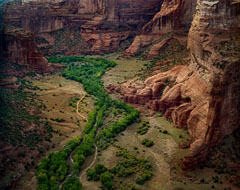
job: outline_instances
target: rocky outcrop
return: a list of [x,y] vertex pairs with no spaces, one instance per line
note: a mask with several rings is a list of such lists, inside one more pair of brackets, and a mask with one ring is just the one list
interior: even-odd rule
[[[128,56],[133,56],[139,53],[141,49],[149,45],[160,38],[164,34],[172,32],[179,32],[187,34],[188,31],[191,25],[192,20],[196,5],[196,0],[190,1],[192,0],[164,0],[159,12],[154,16],[152,20],[145,24],[142,30],[142,34],[136,37],[130,47],[126,50],[125,54]],[[159,50],[162,44],[160,43],[156,44],[154,48]]]
[[196,5],[196,1],[184,0],[165,0],[162,5],[160,10],[154,17],[154,18],[143,27],[143,33],[149,34],[150,33],[164,33],[171,32],[176,29],[181,29],[181,28],[186,31],[190,28],[192,20]]
[[158,43],[157,43],[151,47],[149,53],[148,52],[148,57],[146,58],[151,59],[153,59],[158,57],[159,53],[166,45],[169,41],[173,39],[174,38],[171,37],[167,38],[163,40]]
[[[240,29],[240,2],[227,0],[219,1],[206,1],[198,0],[196,11],[189,34],[188,49],[192,60],[188,66],[178,66],[166,72],[157,74],[151,77],[139,84],[133,81],[129,81],[121,86],[120,92],[125,96],[124,100],[129,103],[140,104],[146,105],[151,109],[155,111],[162,111],[165,117],[172,121],[177,127],[187,128],[192,139],[189,153],[185,158],[183,162],[183,169],[193,169],[198,165],[205,160],[211,147],[219,143],[225,135],[230,134],[239,127],[240,117],[240,85],[239,81],[240,75],[240,37],[239,33]],[[146,39],[151,39],[152,36],[145,35],[144,39],[139,35],[132,45],[127,51],[138,52],[138,47],[142,48],[143,41],[146,44]],[[164,45],[163,41],[157,45],[149,52],[155,52],[160,47]],[[177,6],[172,6],[173,10],[177,10]]]
[[199,77],[199,74],[186,66],[177,66],[172,69],[164,73],[160,73],[149,78],[143,82],[129,81],[121,85],[120,92],[124,97],[124,101],[129,103],[147,105],[151,110],[156,111],[161,111],[167,119],[172,120],[175,126],[184,128],[188,129],[190,134],[193,139],[198,137],[204,138],[204,130],[206,134],[207,128],[207,113],[209,112],[209,108],[210,94],[211,88],[205,80]]
[[153,35],[151,34],[146,35],[142,34],[143,35],[136,36],[132,44],[127,48],[125,52],[125,56],[129,57],[137,55],[141,50],[145,48],[154,41],[158,40],[161,36],[158,34]]
[[[197,11],[192,24],[189,34],[188,46],[193,64],[200,72],[201,77],[210,84],[211,90],[208,111],[206,115],[206,124],[202,133],[203,135],[195,139],[195,143],[198,139],[202,139],[203,146],[208,146],[204,150],[208,153],[208,149],[217,144],[222,140],[224,136],[230,134],[239,127],[240,117],[240,90],[239,92],[240,86],[239,80],[240,74],[240,55],[239,50],[240,38],[239,34],[240,26],[240,2],[228,0],[218,1],[212,1],[208,0],[202,1],[199,0],[197,6]],[[199,164],[202,160],[206,159],[207,154],[202,151],[197,151],[195,146],[190,146],[190,152],[195,152],[195,154],[190,154],[184,159],[183,166],[186,169],[193,169],[195,166],[191,164],[194,159],[195,165]]]
[[[10,3],[6,6],[5,11],[4,22],[8,24],[23,28],[32,31],[40,40],[39,48],[47,50],[48,53],[61,51],[69,54],[92,53],[98,53],[111,52],[117,50],[122,43],[131,39],[142,26],[152,19],[161,6],[162,0],[151,0],[146,4],[144,0],[133,1],[125,0],[89,0],[73,1],[69,0],[63,1],[52,1],[30,1],[17,4]],[[71,33],[69,36],[74,36],[67,43],[71,43],[71,46],[65,47],[67,42],[62,43],[59,47],[56,43],[61,36],[56,36],[56,31],[65,31],[66,28],[70,29]],[[78,47],[76,52],[76,46]]]
[[1,53],[0,57],[9,62],[15,63],[19,65],[23,65],[27,67],[35,70],[41,72],[47,72],[48,62],[43,56],[42,53],[37,50],[34,42],[34,38],[32,33],[19,28],[7,26],[4,27],[2,27],[1,44]]

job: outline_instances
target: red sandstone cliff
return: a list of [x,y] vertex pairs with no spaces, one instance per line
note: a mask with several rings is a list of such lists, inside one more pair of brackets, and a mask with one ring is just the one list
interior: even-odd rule
[[120,46],[125,48],[124,42],[129,41],[142,26],[152,19],[156,12],[158,12],[162,2],[162,0],[149,0],[147,3],[143,0],[134,1],[124,0],[86,0],[76,1],[69,0],[65,1],[52,2],[54,1],[36,2],[20,3],[17,5],[10,2],[5,8],[4,22],[11,25],[24,28],[24,29],[32,31],[39,40],[38,46],[47,53],[58,52],[64,52],[68,54],[97,53],[116,51]]
[[192,64],[211,88],[209,104],[206,121],[207,121],[206,125],[203,125],[204,129],[203,138],[195,138],[195,142],[191,145],[189,154],[184,161],[184,169],[193,168],[198,163],[206,158],[206,148],[204,152],[202,147],[210,147],[219,143],[225,135],[231,134],[236,129],[239,127],[240,117],[240,84],[239,80],[240,76],[240,38],[239,34],[240,28],[240,2],[231,0],[213,1],[208,0],[202,1],[198,0],[197,9],[189,34],[188,46],[192,60]]
[[[165,117],[172,121],[176,126],[188,129],[189,133],[192,138],[189,154],[184,158],[183,165],[183,169],[192,169],[201,162],[206,159],[209,149],[213,146],[219,143],[224,136],[231,133],[239,127],[240,117],[240,85],[239,81],[240,75],[240,38],[239,34],[240,28],[240,3],[236,1],[225,0],[223,1],[206,1],[198,0],[196,9],[196,13],[190,29],[188,41],[188,47],[192,62],[188,65],[175,67],[169,71],[158,74],[148,78],[143,82],[129,81],[116,89],[120,91],[124,97],[124,100],[129,103],[148,105],[149,108],[155,111],[162,111]],[[134,48],[134,44],[143,36],[137,36],[135,41],[129,49]],[[172,7],[175,12],[177,5]],[[152,40],[151,35],[145,35],[148,37]],[[141,43],[138,43],[139,47],[141,47]],[[154,22],[150,22],[152,26]],[[181,1],[174,1],[176,3]],[[171,12],[171,9],[167,11]]]
[[[191,24],[196,5],[196,0],[164,0],[160,8],[160,11],[142,28],[142,34],[137,36],[134,40],[130,47],[126,50],[125,55],[132,56],[138,54],[143,48],[149,45],[158,39],[165,34],[172,32],[179,32],[183,34],[187,34]],[[162,45],[162,41],[158,42],[150,51],[159,51]],[[150,54],[149,58],[152,58],[151,53]]]
[[6,26],[2,28],[1,41],[1,57],[6,61],[26,66],[28,68],[33,69],[40,72],[46,72],[47,70],[48,63],[46,59],[43,56],[41,52],[37,51],[34,41],[34,38],[32,33],[24,30],[20,28]]

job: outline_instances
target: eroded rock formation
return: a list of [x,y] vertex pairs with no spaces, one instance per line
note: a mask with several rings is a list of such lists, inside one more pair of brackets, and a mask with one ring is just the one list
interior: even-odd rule
[[[146,24],[144,26],[142,30],[142,34],[136,37],[130,47],[126,50],[125,54],[129,56],[135,55],[138,54],[141,49],[147,46],[153,42],[158,39],[164,34],[172,32],[179,32],[183,34],[187,34],[189,28],[190,28],[192,20],[196,5],[196,0],[165,0],[163,2],[159,12]],[[154,48],[156,49],[157,47],[163,45],[160,43],[156,44]]]
[[30,68],[40,72],[47,72],[48,62],[43,56],[42,53],[37,50],[34,42],[34,38],[32,33],[24,30],[20,28],[5,26],[4,25],[1,29],[1,50],[0,57],[7,61],[8,62],[16,63],[17,64],[27,66],[25,67]]
[[[65,1],[47,1],[43,2],[35,1],[26,2],[15,5],[11,3],[6,6],[5,10],[4,22],[6,23],[32,31],[38,39],[39,47],[49,53],[56,52],[64,52],[70,54],[93,53],[111,52],[117,50],[120,46],[127,47],[124,44],[125,41],[130,41],[136,31],[149,21],[158,12],[162,2],[162,0],[151,0],[147,3],[143,0],[134,1],[124,0],[84,0],[78,1],[69,0]],[[64,33],[69,30],[70,39],[59,44],[59,39],[64,38]]]
[[[151,110],[163,112],[165,117],[173,121],[174,124],[179,127],[187,128],[192,139],[189,153],[185,158],[183,162],[183,168],[187,170],[195,168],[200,163],[205,160],[211,147],[219,143],[224,136],[229,134],[239,127],[240,117],[240,84],[239,80],[240,76],[240,37],[239,33],[240,29],[240,3],[236,1],[225,0],[223,1],[207,1],[198,0],[197,4],[196,13],[189,32],[188,47],[191,58],[190,66],[178,66],[166,72],[155,75],[142,82],[129,81],[117,88],[124,96],[124,100],[129,103],[147,105]],[[142,36],[137,36],[131,48],[135,45]],[[110,86],[109,91],[115,88]]]
[[[207,125],[204,125],[204,137],[200,144],[196,146],[193,144],[191,145],[189,155],[185,158],[183,167],[186,169],[192,169],[198,163],[207,158],[206,155],[202,150],[196,151],[197,147],[205,146],[210,147],[215,145],[221,141],[224,136],[229,134],[239,127],[240,117],[240,90],[239,92],[240,86],[239,80],[240,76],[240,38],[239,34],[240,26],[240,2],[231,0],[213,1],[208,0],[204,1],[199,0],[197,6],[197,11],[192,24],[189,34],[188,46],[190,51],[192,62],[195,68],[210,86],[211,90],[209,104],[209,110],[207,114]],[[207,152],[207,148],[204,148],[205,152]],[[196,137],[194,142],[197,142]]]

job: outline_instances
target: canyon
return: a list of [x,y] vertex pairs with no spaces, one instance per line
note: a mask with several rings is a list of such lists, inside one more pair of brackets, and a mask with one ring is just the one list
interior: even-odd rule
[[[187,128],[192,139],[189,155],[184,158],[183,165],[183,169],[192,169],[201,162],[206,159],[208,150],[211,146],[218,144],[224,136],[233,132],[239,125],[239,99],[234,97],[238,97],[239,91],[239,33],[239,3],[231,3],[228,1],[220,2],[200,1],[197,3],[196,12],[189,32],[187,45],[191,59],[189,66],[181,66],[175,67],[167,72],[158,74],[150,77],[138,85],[133,80],[121,85],[120,91],[125,97],[125,101],[129,103],[140,104],[146,104],[154,111],[162,111],[168,119],[172,120],[177,127]],[[142,44],[137,41],[145,37],[137,36],[132,44],[126,51],[126,55],[136,53]],[[154,35],[155,28],[154,21],[158,18],[165,17],[160,13],[165,11],[165,5],[161,11],[142,29],[152,26],[151,30]],[[151,46],[148,56],[151,55],[152,49],[157,49],[161,51],[162,46],[167,43],[168,39]],[[150,43],[143,40],[144,45]],[[171,27],[165,27],[171,31]],[[227,7],[231,10],[226,12]]]
[[191,171],[205,163],[213,152],[214,147],[218,146],[227,136],[233,134],[239,129],[240,115],[240,2],[236,0],[151,0],[147,2],[140,0],[71,0],[47,1],[24,1],[5,3],[4,8],[3,22],[5,26],[1,31],[2,35],[1,57],[11,62],[26,66],[38,72],[47,73],[64,67],[51,65],[44,56],[102,55],[107,57],[109,53],[121,52],[121,55],[115,61],[123,59],[126,61],[139,58],[148,63],[146,68],[142,67],[138,74],[121,82],[105,85],[105,90],[110,94],[119,96],[127,103],[135,107],[144,113],[147,111],[152,115],[160,113],[177,128],[187,130],[190,140],[184,147],[190,149],[181,162],[182,171]]
[[[159,9],[159,4],[161,4],[161,0],[150,0],[146,6],[143,0],[137,1],[116,0],[116,1],[105,0],[93,1],[86,0],[82,1],[63,1],[57,2],[47,1],[43,4],[39,1],[31,1],[28,3],[20,3],[16,5],[7,5],[4,20],[5,23],[19,27],[32,31],[38,39],[38,46],[45,50],[46,53],[59,52],[65,52],[68,54],[94,53],[96,54],[116,51],[121,43],[123,47],[124,45],[123,41],[130,40],[135,33],[147,22],[148,22]],[[65,37],[65,35],[70,36],[70,39]],[[58,42],[54,42],[56,38]]]

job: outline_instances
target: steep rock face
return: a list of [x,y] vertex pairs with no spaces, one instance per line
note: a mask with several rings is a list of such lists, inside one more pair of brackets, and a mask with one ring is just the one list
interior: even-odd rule
[[[129,103],[147,105],[151,110],[156,111],[162,111],[167,119],[172,120],[175,126],[185,128],[189,130],[190,136],[194,139],[200,138],[204,139],[205,135],[204,135],[208,129],[207,120],[207,115],[209,111],[209,107],[210,95],[211,88],[207,82],[203,78],[199,77],[199,73],[196,71],[194,71],[187,66],[177,66],[172,69],[166,72],[158,74],[148,78],[143,82],[129,81],[126,83],[121,85],[121,89],[117,86],[118,89],[124,97],[124,101]],[[109,87],[112,91],[114,87]]]
[[[200,72],[202,78],[210,84],[211,88],[209,106],[207,115],[206,130],[203,131],[203,136],[195,139],[195,143],[198,139],[202,139],[201,146],[206,146],[210,148],[220,142],[223,137],[231,133],[239,127],[240,117],[240,90],[239,92],[240,86],[239,80],[240,74],[240,64],[239,60],[240,56],[239,50],[240,38],[239,34],[240,26],[240,3],[236,1],[225,0],[221,1],[212,1],[208,0],[202,1],[199,0],[197,6],[197,11],[192,24],[189,34],[188,46],[193,64]],[[183,162],[183,168],[187,169],[191,169],[195,167],[195,165],[206,159],[208,148],[201,150],[196,146],[192,145],[190,148],[190,152]]]
[[196,5],[196,1],[184,0],[175,0],[167,1],[165,0],[162,5],[160,10],[154,17],[154,18],[143,27],[143,33],[164,33],[173,31],[175,29],[180,29],[182,26],[185,31],[191,26],[191,24]]
[[[192,20],[196,5],[196,0],[191,1],[189,0],[165,0],[162,5],[160,11],[155,15],[151,21],[150,21],[143,27],[141,35],[136,37],[134,41],[130,47],[126,50],[125,54],[129,56],[132,56],[137,54],[140,50],[156,40],[161,36],[166,33],[180,31],[183,33],[188,33],[187,32],[191,25]],[[158,45],[161,46],[161,44],[156,44],[154,48],[156,49]]]
[[[118,49],[120,44],[124,41],[132,37],[135,32],[150,20],[160,8],[162,0],[151,0],[146,4],[144,0],[135,1],[123,0],[88,0],[74,1],[68,0],[66,1],[59,1],[55,2],[51,1],[39,2],[39,1],[19,3],[18,5],[8,4],[5,9],[5,13],[4,22],[6,23],[32,31],[36,36],[40,38],[42,42],[40,46],[41,48],[50,49],[56,52],[56,47],[53,42],[57,39],[53,32],[67,28],[71,29],[71,35],[75,35],[73,29],[77,29],[78,31],[76,38],[82,38],[82,40],[76,42],[80,48],[84,44],[89,44],[77,52],[79,53],[83,52],[90,53],[110,52]],[[65,48],[66,52],[76,51],[74,47]],[[74,42],[74,39],[69,40]]]
[[13,27],[5,27],[2,29],[1,42],[1,54],[0,56],[9,62],[15,63],[21,65],[23,65],[40,72],[46,72],[47,70],[48,64],[47,60],[43,57],[42,53],[36,50],[36,47],[34,41],[33,34],[22,29]]
[[[155,111],[163,111],[165,117],[173,121],[174,124],[179,127],[187,128],[192,139],[189,153],[185,158],[183,162],[183,169],[193,169],[198,165],[205,160],[211,147],[219,143],[224,136],[231,133],[239,127],[240,117],[240,85],[239,81],[240,75],[240,37],[239,33],[240,29],[239,25],[240,3],[236,1],[225,0],[223,1],[203,1],[199,0],[197,4],[196,13],[189,33],[188,46],[191,58],[191,62],[189,66],[178,66],[166,72],[157,74],[138,84],[133,81],[129,81],[121,86],[120,91],[125,97],[124,100],[129,103],[140,104],[146,105],[151,109]],[[143,41],[142,36],[138,36],[132,45],[137,44],[141,47],[141,43],[136,42]],[[148,36],[144,39],[152,38]]]

